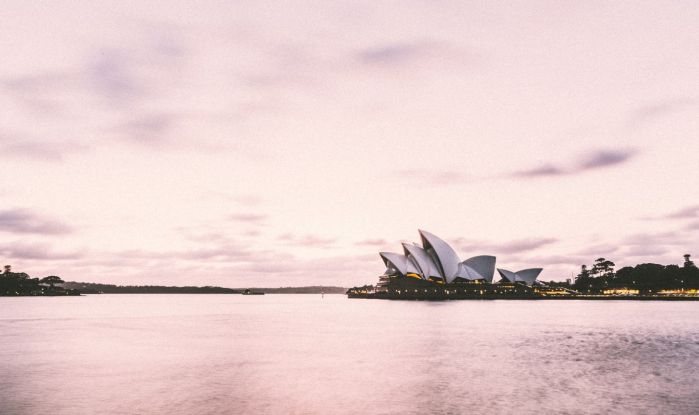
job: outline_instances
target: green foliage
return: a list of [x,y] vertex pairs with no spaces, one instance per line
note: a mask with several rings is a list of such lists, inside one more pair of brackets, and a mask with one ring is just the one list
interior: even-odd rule
[[8,272],[9,266],[5,266],[6,272],[0,274],[0,296],[42,296],[47,295],[51,296],[62,295],[79,295],[81,292],[74,290],[65,290],[61,287],[56,287],[55,284],[62,284],[63,280],[57,276],[50,276],[42,279],[36,278],[31,278],[28,274],[24,273]]
[[40,282],[42,284],[47,284],[53,289],[56,284],[63,284],[64,282],[60,277],[56,276],[48,276],[46,277],[41,279]]
[[25,273],[4,272],[6,273],[0,274],[0,295],[6,296],[25,295],[36,295],[42,291],[39,285],[39,278],[31,278]]
[[573,286],[577,290],[584,293],[600,293],[606,289],[621,288],[638,289],[640,293],[654,293],[662,290],[677,289],[699,289],[699,269],[691,266],[680,267],[676,265],[662,265],[649,263],[637,265],[633,267],[623,267],[614,273],[614,263],[603,258],[598,258],[593,266],[592,271],[587,271],[587,267],[583,265]]

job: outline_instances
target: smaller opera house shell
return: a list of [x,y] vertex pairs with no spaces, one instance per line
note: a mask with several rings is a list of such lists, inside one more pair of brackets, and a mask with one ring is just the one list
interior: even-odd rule
[[[450,245],[432,233],[423,230],[419,230],[422,246],[415,243],[403,243],[403,253],[381,252],[380,256],[387,268],[382,277],[386,279],[394,277],[404,277],[433,282],[439,284],[448,284],[462,282],[477,282],[492,283],[495,270],[496,257],[488,255],[475,256],[462,261]],[[541,267],[514,272],[502,269],[498,269],[502,282],[523,284],[531,286],[537,283],[536,279],[542,270]]]

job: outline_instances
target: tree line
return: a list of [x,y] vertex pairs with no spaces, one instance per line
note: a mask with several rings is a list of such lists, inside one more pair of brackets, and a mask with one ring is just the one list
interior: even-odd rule
[[4,269],[4,272],[0,273],[0,296],[57,295],[79,295],[79,292],[75,290],[66,290],[61,285],[65,282],[59,277],[54,275],[41,278],[31,278],[27,273],[21,272],[12,272],[11,268],[8,264]]
[[683,266],[674,265],[663,265],[651,263],[647,263],[624,267],[615,272],[615,263],[604,258],[598,258],[591,267],[582,264],[580,272],[572,285],[573,289],[583,293],[597,294],[609,289],[628,289],[639,290],[639,294],[652,294],[664,290],[678,290],[699,289],[699,270],[690,259],[690,255],[686,254]]

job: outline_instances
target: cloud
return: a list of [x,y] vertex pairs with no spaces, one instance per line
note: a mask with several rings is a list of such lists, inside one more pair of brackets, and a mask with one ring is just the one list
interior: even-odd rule
[[420,67],[433,63],[441,65],[448,64],[459,65],[459,69],[463,69],[464,64],[474,64],[480,56],[475,50],[467,50],[446,42],[430,39],[418,39],[420,40],[391,42],[365,48],[353,53],[354,60],[367,67],[375,67],[392,68],[402,66],[409,66]]
[[658,256],[665,254],[669,252],[668,248],[664,246],[649,246],[638,245],[634,246],[626,247],[620,255],[628,257]]
[[138,81],[132,68],[134,63],[133,58],[126,50],[114,48],[105,48],[98,51],[92,59],[86,66],[86,72],[89,84],[97,95],[113,103],[125,104],[133,98],[145,95],[146,90],[142,83]]
[[74,142],[53,142],[30,139],[17,139],[7,140],[0,136],[0,154],[4,157],[12,157],[45,161],[61,161],[67,154],[80,152],[86,150],[87,146]]
[[38,234],[66,234],[72,232],[72,229],[67,225],[49,218],[43,217],[26,209],[11,209],[0,211],[0,231],[11,233]]
[[384,246],[390,244],[385,239],[377,238],[375,239],[366,239],[356,242],[355,245],[360,246]]
[[4,91],[8,97],[12,98],[24,108],[35,114],[42,116],[55,113],[60,112],[65,104],[65,92],[77,88],[79,85],[80,78],[79,74],[59,71],[49,72],[45,71],[32,74],[2,79],[0,79],[0,90]]
[[466,240],[462,238],[456,239],[454,243],[461,251],[472,252],[489,252],[495,254],[512,254],[529,252],[550,244],[556,243],[559,239],[546,237],[540,238],[532,238],[522,239],[501,243],[494,243],[490,242]]
[[699,217],[699,205],[692,205],[687,207],[667,215],[663,218],[676,219],[686,219]]
[[395,175],[401,178],[409,178],[414,183],[418,183],[424,185],[434,185],[439,186],[463,184],[469,181],[465,174],[455,170],[447,170],[421,169],[417,168],[415,169],[405,169],[396,171]]
[[697,105],[699,101],[696,99],[688,97],[679,97],[677,98],[668,100],[660,101],[640,107],[633,111],[631,115],[631,124],[639,124],[649,122],[679,112]]
[[592,153],[586,156],[580,164],[578,168],[578,172],[583,171],[611,166],[623,163],[629,160],[636,152],[632,150],[603,150]]
[[304,247],[311,248],[331,248],[335,244],[337,240],[333,238],[324,238],[314,235],[305,235],[301,236],[290,233],[285,234],[281,235],[276,239],[283,242],[287,245]]
[[685,229],[688,230],[699,230],[699,221],[695,221],[687,225]]
[[644,220],[664,220],[668,219],[675,220],[673,219],[681,220],[699,218],[699,203],[694,205],[690,205],[670,213],[654,216],[645,216],[638,218]]
[[618,245],[604,244],[598,244],[600,245],[595,245],[584,248],[576,252],[576,254],[588,257],[592,257],[596,258],[601,257],[608,256],[618,251],[619,249]]
[[[105,135],[103,125],[114,125],[108,131],[135,143],[154,145],[178,144],[167,140],[178,120],[189,114],[173,114],[168,110],[161,109],[164,102],[171,102],[169,94],[177,88],[178,69],[187,56],[188,48],[184,47],[178,36],[179,31],[169,28],[163,30],[151,27],[135,41],[89,49],[82,52],[84,57],[72,63],[68,62],[59,70],[43,70],[28,74],[0,79],[0,93],[15,103],[21,115],[28,119],[19,137],[3,144],[0,136],[0,154],[47,160],[59,160],[67,153],[86,150],[99,145],[92,137]],[[37,126],[58,125],[63,128],[52,128],[51,131],[60,131],[63,136],[80,137],[80,139],[62,140],[50,135],[40,135],[31,123],[38,120]],[[202,148],[199,141],[193,148]],[[71,124],[59,125],[69,119]],[[85,125],[97,127],[91,131]]]
[[237,214],[233,214],[228,217],[234,221],[252,223],[258,223],[262,222],[268,218],[268,216],[264,214],[250,213],[239,213]]
[[520,171],[513,174],[517,177],[528,178],[542,177],[549,176],[558,176],[568,174],[566,171],[558,167],[551,165],[547,165],[541,167],[525,170]]
[[545,177],[552,177],[568,175],[575,175],[598,169],[610,167],[622,164],[632,159],[638,152],[634,149],[626,149],[612,150],[606,149],[591,152],[580,157],[578,162],[574,163],[572,167],[568,168],[559,165],[549,164],[539,167],[517,171],[510,174],[510,177],[526,179],[531,179]]
[[177,116],[173,114],[155,113],[140,115],[116,126],[113,130],[134,143],[150,145],[159,145],[167,143],[168,133],[172,131],[176,124]]
[[650,233],[639,233],[630,235],[624,238],[620,241],[620,245],[625,246],[660,246],[664,245],[671,246],[679,246],[687,244],[689,235],[685,232],[667,231],[666,232]]
[[586,257],[574,254],[570,255],[560,254],[558,255],[547,255],[533,256],[527,257],[525,262],[529,264],[535,264],[535,266],[560,265],[567,265],[569,266],[581,264],[588,260]]
[[359,51],[356,55],[359,61],[368,64],[384,64],[403,63],[427,53],[435,46],[433,42],[425,41],[419,41],[417,42],[407,42],[386,44],[377,47],[369,48]]
[[52,248],[45,244],[27,244],[17,241],[13,241],[15,242],[0,244],[0,255],[7,260],[18,260],[22,259],[31,260],[63,260],[78,259],[83,257],[83,254],[79,252],[55,252]]

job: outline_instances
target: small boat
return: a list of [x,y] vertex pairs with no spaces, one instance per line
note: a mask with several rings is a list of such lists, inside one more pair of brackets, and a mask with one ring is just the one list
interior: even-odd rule
[[249,289],[245,289],[242,294],[243,295],[264,295],[264,292],[254,292]]

